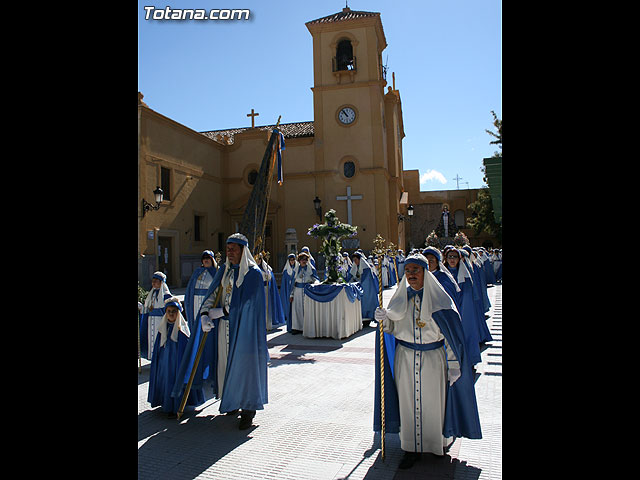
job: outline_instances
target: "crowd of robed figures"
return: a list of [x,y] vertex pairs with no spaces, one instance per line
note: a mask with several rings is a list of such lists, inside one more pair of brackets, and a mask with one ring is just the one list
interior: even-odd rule
[[[449,245],[441,251],[433,247],[411,251],[406,258],[400,249],[396,257],[385,255],[380,263],[360,250],[349,256],[344,253],[340,270],[345,281],[359,283],[364,293],[361,302],[363,323],[368,324],[373,318],[384,326],[386,432],[400,432],[401,447],[405,454],[400,467],[409,468],[424,452],[442,456],[457,437],[481,438],[474,387],[474,365],[480,362],[481,345],[492,340],[484,317],[490,306],[486,287],[502,281],[502,252],[468,247],[459,248]],[[268,350],[266,343],[266,332],[284,325],[293,335],[302,331],[304,285],[320,282],[314,259],[307,247],[287,258],[279,291],[271,268],[263,258],[253,259],[245,236],[235,233],[227,239],[225,262],[218,266],[212,251],[203,251],[201,267],[195,269],[188,282],[183,305],[169,290],[164,272],[154,272],[152,287],[140,309],[140,350],[143,357],[151,360],[148,399],[152,407],[160,406],[171,418],[176,415],[192,370],[200,340],[207,334],[201,357],[194,375],[186,405],[197,406],[205,402],[204,385],[210,384],[224,414],[240,416],[239,429],[250,428],[256,413],[268,402],[267,379]],[[380,431],[380,396],[379,333],[376,329],[376,383],[374,403],[374,431]],[[384,289],[400,283],[387,308],[380,308],[378,297],[379,285],[378,268]],[[221,284],[223,288],[218,299],[215,294]]]

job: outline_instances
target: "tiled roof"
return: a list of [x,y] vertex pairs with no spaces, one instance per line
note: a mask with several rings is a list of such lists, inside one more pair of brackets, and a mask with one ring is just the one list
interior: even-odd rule
[[311,21],[305,23],[305,25],[311,25],[329,23],[358,19],[368,17],[380,16],[379,12],[354,11],[347,7],[340,12]]
[[[308,122],[299,122],[284,124],[280,124],[279,128],[286,138],[290,138],[309,137],[314,136],[314,121]],[[217,137],[221,137],[226,134],[229,138],[229,144],[234,144],[234,135],[250,129],[250,127],[245,127],[243,128],[239,128],[201,132],[200,133],[212,139],[217,140]],[[260,126],[256,127],[257,129],[266,131],[271,130],[275,127],[275,123],[274,125]]]

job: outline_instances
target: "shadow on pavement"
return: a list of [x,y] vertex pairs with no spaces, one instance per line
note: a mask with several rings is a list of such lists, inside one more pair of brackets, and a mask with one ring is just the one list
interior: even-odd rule
[[[152,435],[138,450],[138,479],[160,479],[195,478],[233,450],[251,439],[250,434],[256,427],[241,431],[238,427],[238,417],[222,415],[212,416],[189,416],[180,421],[173,419],[167,419],[165,414],[155,410],[142,413],[157,417],[153,428],[147,428],[145,432],[139,432],[139,437],[145,438]],[[180,444],[180,448],[176,448],[175,444]]]

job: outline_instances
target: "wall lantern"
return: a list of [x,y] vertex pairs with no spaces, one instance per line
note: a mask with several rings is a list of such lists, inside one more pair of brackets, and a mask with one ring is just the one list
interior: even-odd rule
[[142,216],[143,218],[147,211],[152,210],[158,210],[163,199],[163,191],[158,185],[153,192],[155,197],[156,205],[154,206],[143,198],[142,201]]

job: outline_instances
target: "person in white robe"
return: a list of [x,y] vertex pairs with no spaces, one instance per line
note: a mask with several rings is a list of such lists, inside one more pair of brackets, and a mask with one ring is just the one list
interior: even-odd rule
[[319,278],[316,270],[310,263],[310,255],[305,252],[301,252],[298,256],[298,264],[294,273],[294,284],[290,295],[291,309],[291,334],[297,334],[303,332],[304,322],[304,285],[318,282]]
[[421,453],[432,453],[441,457],[454,439],[443,437],[447,389],[447,381],[451,386],[460,376],[460,366],[452,348],[431,315],[436,310],[456,308],[452,300],[428,269],[428,261],[421,253],[407,257],[405,264],[405,275],[386,309],[376,308],[375,319],[383,324],[384,331],[394,336],[399,342],[395,351],[394,378],[398,393],[401,448],[405,453],[400,465],[401,469],[410,468],[419,458]]
[[166,283],[166,274],[160,271],[155,271],[152,277],[152,288],[145,300],[142,312],[140,328],[141,354],[145,359],[152,360],[153,350],[158,330],[165,312],[165,300],[173,296],[170,291]]

